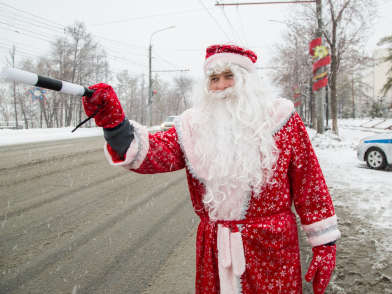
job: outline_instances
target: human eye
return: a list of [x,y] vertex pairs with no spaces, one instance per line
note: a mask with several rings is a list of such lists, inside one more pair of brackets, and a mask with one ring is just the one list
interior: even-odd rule
[[214,82],[217,81],[217,77],[211,77],[210,80],[210,82]]
[[229,79],[233,79],[234,78],[234,74],[232,73],[230,73],[226,75],[226,78]]

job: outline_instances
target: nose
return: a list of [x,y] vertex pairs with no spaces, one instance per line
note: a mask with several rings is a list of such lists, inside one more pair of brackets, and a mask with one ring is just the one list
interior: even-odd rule
[[220,79],[218,83],[218,90],[222,90],[222,91],[228,88],[229,87],[230,87],[229,83],[227,83],[229,82],[223,79]]

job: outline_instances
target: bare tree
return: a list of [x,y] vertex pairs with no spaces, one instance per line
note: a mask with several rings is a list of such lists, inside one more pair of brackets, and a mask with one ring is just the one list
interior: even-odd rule
[[297,86],[301,94],[300,98],[301,102],[299,109],[300,115],[304,121],[306,120],[304,110],[307,106],[309,112],[309,106],[306,105],[306,95],[304,95],[309,87],[309,83],[312,70],[311,65],[311,61],[308,56],[307,50],[308,46],[308,40],[303,37],[302,27],[292,26],[288,23],[289,30],[282,35],[282,38],[285,44],[274,44],[271,54],[272,58],[268,61],[271,66],[270,71],[273,81],[282,91],[281,95],[292,100],[294,96],[294,86]]
[[11,114],[11,106],[10,106],[12,103],[9,98],[11,96],[7,94],[7,89],[2,87],[0,90],[0,112],[5,122],[6,126],[9,126],[9,122]]
[[184,110],[188,108],[189,107],[188,100],[192,90],[193,84],[193,80],[190,76],[185,74],[180,74],[182,75],[175,76],[173,80],[174,82],[174,89],[177,93],[181,100],[183,104]]
[[[330,50],[331,58],[329,77],[329,83],[331,90],[331,100],[332,130],[338,134],[337,116],[338,112],[338,104],[337,89],[338,75],[341,68],[342,61],[350,57],[354,52],[359,50],[367,41],[371,27],[377,14],[378,3],[383,0],[322,0],[323,10],[324,38]],[[293,33],[301,32],[299,37],[307,39],[308,43],[315,38],[316,26],[316,8],[314,4],[300,4],[292,7],[287,16],[287,22],[289,29],[294,28]]]
[[[15,68],[16,64],[16,47],[14,43],[13,45],[13,49],[9,51],[9,56],[7,56],[5,57],[6,63],[6,65],[10,67]],[[11,82],[11,83],[13,90],[13,97],[14,107],[15,123],[15,127],[17,130],[18,126],[18,118],[17,107],[16,88],[16,82]]]
[[388,36],[381,39],[378,44],[380,46],[385,44],[389,44],[388,50],[388,54],[383,60],[383,62],[387,62],[391,65],[390,66],[387,72],[388,78],[387,76],[387,81],[383,87],[381,91],[382,94],[385,95],[392,89],[392,36]]
[[140,111],[140,100],[139,96],[141,91],[140,83],[141,77],[139,76],[132,76],[127,69],[117,74],[116,77],[118,82],[115,90],[120,101],[128,118],[136,120],[138,119]]

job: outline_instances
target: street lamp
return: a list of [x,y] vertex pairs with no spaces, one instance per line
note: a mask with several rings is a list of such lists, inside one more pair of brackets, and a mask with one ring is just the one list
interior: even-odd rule
[[149,126],[152,126],[152,84],[151,71],[151,67],[152,49],[151,40],[154,34],[161,31],[173,28],[176,26],[172,26],[154,32],[151,36],[150,38],[149,53],[149,83],[148,100],[148,104],[149,122]]

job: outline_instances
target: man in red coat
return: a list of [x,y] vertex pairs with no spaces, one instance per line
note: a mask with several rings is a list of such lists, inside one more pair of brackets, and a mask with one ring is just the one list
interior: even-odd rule
[[174,171],[185,168],[194,211],[200,218],[197,236],[197,265],[195,291],[199,294],[270,293],[302,293],[302,283],[296,217],[290,208],[294,205],[314,254],[309,270],[305,277],[307,281],[313,280],[314,293],[324,293],[335,265],[336,253],[335,241],[340,237],[333,205],[321,170],[305,128],[291,101],[284,99],[273,100],[268,96],[254,65],[257,59],[256,53],[234,45],[216,45],[208,47],[204,68],[205,77],[196,88],[192,96],[194,108],[185,111],[168,131],[150,135],[143,126],[126,118],[116,95],[110,86],[103,84],[96,85],[90,88],[97,90],[92,98],[83,97],[86,115],[91,115],[100,107],[95,118],[97,125],[103,126],[106,142],[105,153],[111,165],[122,167],[141,174],[148,174]]

